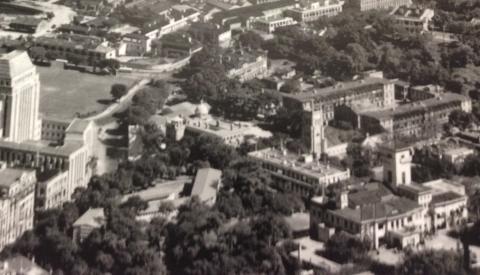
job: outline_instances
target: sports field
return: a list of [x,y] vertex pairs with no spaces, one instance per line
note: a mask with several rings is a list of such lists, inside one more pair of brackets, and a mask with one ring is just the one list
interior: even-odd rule
[[60,119],[71,119],[77,114],[95,114],[105,109],[110,103],[111,98],[110,91],[111,84],[121,83],[129,87],[134,84],[137,76],[131,75],[112,76],[108,75],[97,75],[70,70],[64,70],[62,64],[54,62],[51,67],[43,67],[37,66],[37,70],[40,75],[41,88],[40,107],[40,112],[45,116]]

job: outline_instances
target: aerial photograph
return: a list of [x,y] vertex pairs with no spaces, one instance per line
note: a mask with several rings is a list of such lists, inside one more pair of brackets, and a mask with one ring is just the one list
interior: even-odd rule
[[0,275],[480,275],[480,0],[0,0]]

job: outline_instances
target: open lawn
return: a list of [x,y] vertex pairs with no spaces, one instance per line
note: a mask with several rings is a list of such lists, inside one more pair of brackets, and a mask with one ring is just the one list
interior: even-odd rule
[[41,88],[40,111],[43,116],[61,119],[71,119],[75,117],[77,113],[84,114],[95,114],[105,109],[111,102],[110,88],[112,84],[119,83],[125,84],[128,87],[133,86],[137,76],[124,74],[115,76],[105,75],[97,75],[70,70],[64,70],[62,64],[53,62],[51,67],[42,67],[38,66],[36,70],[40,73]]

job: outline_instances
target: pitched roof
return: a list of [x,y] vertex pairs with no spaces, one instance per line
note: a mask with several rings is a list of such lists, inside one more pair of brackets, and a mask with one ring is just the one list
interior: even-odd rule
[[25,257],[21,255],[17,255],[17,256],[9,258],[4,261],[0,263],[7,268],[1,270],[1,274],[16,274],[39,275],[46,275],[50,274],[32,261]]
[[90,226],[96,228],[98,228],[104,225],[105,220],[105,216],[103,208],[90,208],[79,218],[74,222],[73,226]]
[[210,168],[206,168],[202,169],[198,169],[193,186],[191,194],[193,196],[198,196],[201,201],[206,201],[216,196],[217,188],[222,175],[222,171],[216,169]]
[[20,75],[33,68],[35,68],[31,61],[28,55],[25,51],[20,51],[16,50],[6,54],[0,55],[0,79],[12,79]]

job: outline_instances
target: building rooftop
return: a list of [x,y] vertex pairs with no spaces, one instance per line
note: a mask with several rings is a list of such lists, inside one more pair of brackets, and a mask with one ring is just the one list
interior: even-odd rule
[[0,55],[0,79],[12,79],[30,70],[35,68],[30,59],[26,51],[20,51],[16,50],[9,53],[3,54]]
[[17,17],[19,18],[15,18],[10,24],[17,24],[29,26],[34,27],[36,27],[41,23],[42,19],[30,17]]
[[0,274],[10,274],[14,275],[18,274],[18,275],[22,274],[29,275],[46,275],[51,274],[39,266],[29,259],[21,255],[17,255],[7,259],[3,261],[0,261],[0,266],[4,267],[0,270]]
[[98,228],[104,225],[105,221],[105,216],[103,208],[90,208],[80,217],[74,222],[73,227],[80,226],[89,226],[91,227]]
[[407,7],[409,6],[399,6],[391,12],[391,15],[393,15],[397,17],[409,18],[413,19],[417,19],[421,18],[425,14],[433,10],[413,6]]
[[225,67],[226,70],[230,70],[239,68],[243,66],[245,64],[256,62],[257,58],[261,56],[266,56],[266,52],[262,51],[250,50],[231,50],[231,49],[222,54],[222,63]]
[[61,146],[49,146],[46,141],[27,141],[20,143],[11,142],[3,140],[0,140],[0,148],[10,149],[11,150],[28,152],[51,155],[66,157],[68,157],[74,152],[78,150],[83,146],[83,142],[76,142],[72,141],[65,144]]
[[353,81],[345,82],[340,82],[332,86],[327,87],[323,88],[316,88],[314,87],[300,93],[294,94],[283,93],[283,97],[292,98],[304,102],[310,101],[314,99],[318,99],[326,101],[337,98],[343,97],[350,94],[352,90],[360,89],[371,86],[376,85],[380,86],[381,85],[389,84],[393,83],[393,80],[383,78],[371,77],[367,77],[362,79]]
[[425,186],[420,184],[412,183],[413,184],[406,185],[402,185],[398,186],[398,189],[401,189],[406,191],[407,192],[415,194],[422,194],[431,193],[432,191],[432,189],[427,186]]
[[466,197],[454,192],[450,191],[448,192],[442,193],[433,195],[431,203],[434,204],[445,203],[450,202],[456,200],[462,199],[466,199]]
[[213,20],[220,23],[225,20],[236,18],[242,21],[249,19],[251,17],[256,17],[263,16],[264,12],[272,10],[293,7],[295,4],[295,2],[291,0],[280,0],[280,1],[265,3],[266,4],[254,5],[225,11],[217,13],[213,15]]
[[89,125],[93,123],[91,120],[75,118],[70,124],[66,130],[66,133],[72,133],[83,134]]
[[454,192],[460,195],[465,195],[465,186],[459,183],[454,182],[450,180],[444,179],[437,179],[439,180],[435,180],[423,183],[422,185],[428,187],[432,189],[434,195],[437,194],[449,192]]
[[284,217],[285,221],[292,231],[293,232],[297,232],[302,231],[309,230],[310,226],[310,215],[307,213],[294,213],[290,216]]
[[34,170],[21,169],[15,168],[2,168],[4,169],[0,169],[0,178],[1,178],[0,182],[0,186],[4,187],[8,187],[12,184],[19,180],[26,172],[30,172]]
[[190,196],[198,196],[201,201],[206,201],[216,196],[218,188],[222,175],[222,171],[216,169],[210,168],[206,168],[202,169],[199,169],[197,172]]
[[424,100],[397,106],[399,107],[377,111],[370,111],[364,112],[361,114],[368,116],[374,117],[381,120],[388,119],[399,118],[406,115],[412,115],[418,113],[422,113],[436,110],[436,109],[445,107],[446,105],[455,104],[469,99],[463,95],[452,93],[443,93],[442,95]]
[[392,198],[393,198],[393,194],[382,184],[378,183],[371,183],[364,186],[362,190],[356,192],[350,193],[349,192],[348,199],[353,205],[358,206],[379,202]]
[[343,171],[338,168],[316,161],[311,159],[307,161],[301,160],[310,157],[308,156],[303,156],[285,151],[283,152],[277,149],[273,148],[266,148],[266,149],[255,151],[248,154],[251,157],[267,161],[271,163],[288,167],[296,171],[304,173],[306,175],[319,178],[326,175],[330,175],[338,173]]
[[401,197],[395,197],[391,199],[386,201],[363,206],[355,208],[348,208],[333,210],[332,212],[349,220],[357,222],[362,222],[372,220],[384,219],[391,218],[397,216],[403,215],[409,212],[418,209],[422,207],[415,202],[409,199]]

